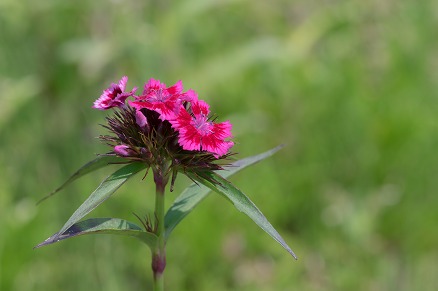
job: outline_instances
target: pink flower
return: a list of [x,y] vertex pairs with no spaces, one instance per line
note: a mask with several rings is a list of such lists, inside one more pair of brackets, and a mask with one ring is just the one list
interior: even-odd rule
[[122,107],[125,105],[125,101],[128,97],[133,95],[137,89],[136,87],[130,92],[124,92],[125,90],[128,77],[124,75],[117,85],[113,83],[108,89],[104,90],[102,95],[94,103],[93,108],[101,110],[106,110],[113,107]]
[[144,85],[144,90],[142,95],[137,97],[135,101],[129,101],[130,105],[138,110],[145,108],[158,112],[161,120],[171,120],[175,118],[181,108],[182,101],[190,101],[197,97],[195,92],[191,90],[183,94],[183,86],[181,81],[178,81],[175,85],[168,87],[163,83],[152,78]]
[[232,141],[227,141],[226,139],[231,138],[231,130],[232,126],[230,122],[226,121],[221,123],[215,123],[208,120],[209,110],[209,105],[205,102],[201,100],[196,100],[191,103],[192,116],[186,109],[181,110],[179,114],[175,120],[171,121],[172,125],[179,133],[179,144],[186,150],[207,151],[213,153],[216,158],[225,155],[234,144]]

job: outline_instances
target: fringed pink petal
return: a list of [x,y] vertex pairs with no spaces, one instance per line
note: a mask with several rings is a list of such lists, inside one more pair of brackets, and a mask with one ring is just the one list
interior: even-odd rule
[[137,88],[135,88],[130,92],[124,92],[128,78],[128,77],[124,76],[117,84],[112,83],[110,87],[103,91],[102,95],[95,101],[92,107],[96,109],[102,110],[106,110],[113,107],[121,107],[125,106],[125,102],[128,97],[133,95]]

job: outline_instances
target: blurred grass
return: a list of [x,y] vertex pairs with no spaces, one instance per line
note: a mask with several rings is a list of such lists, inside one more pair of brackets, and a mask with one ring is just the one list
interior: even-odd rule
[[[0,0],[0,290],[144,290],[144,286],[151,286],[150,255],[146,249],[133,240],[104,236],[79,238],[35,251],[31,248],[59,229],[74,210],[111,170],[96,173],[77,182],[57,197],[37,207],[34,202],[63,182],[74,170],[106,148],[94,138],[104,131],[99,125],[106,114],[89,108],[107,85],[125,75],[130,77],[129,86],[140,85],[152,76],[171,84],[182,78],[186,88],[193,88],[210,104],[221,120],[230,119],[237,144],[235,150],[243,157],[258,153],[282,143],[289,146],[272,158],[232,178],[233,182],[253,199],[301,259],[295,262],[272,240],[218,195],[212,195],[176,229],[168,245],[167,290],[366,290],[433,290],[437,286],[438,234],[435,224],[438,220],[437,174],[438,41],[436,37],[438,3],[432,0],[416,1],[231,1],[106,1]],[[144,213],[152,208],[151,180],[134,179],[94,212],[93,216],[112,216],[135,220],[131,212]],[[180,177],[175,192],[168,195],[168,203],[190,182]]]

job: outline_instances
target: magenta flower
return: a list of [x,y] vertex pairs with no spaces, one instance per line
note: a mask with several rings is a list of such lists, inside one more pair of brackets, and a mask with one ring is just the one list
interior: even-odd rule
[[201,100],[196,100],[191,103],[192,115],[185,109],[181,110],[176,119],[171,121],[172,125],[179,133],[179,143],[183,149],[187,150],[206,151],[214,154],[216,158],[225,155],[234,144],[233,142],[225,139],[231,138],[231,130],[232,126],[230,122],[226,121],[221,123],[214,123],[208,119],[209,112],[209,105],[205,102]]
[[104,90],[102,95],[95,101],[92,107],[101,110],[106,110],[113,107],[122,107],[125,105],[125,101],[128,97],[133,95],[137,89],[135,86],[132,91],[128,92],[124,92],[126,87],[126,85],[128,78],[127,76],[123,76],[119,83],[117,84],[112,83],[108,89]]
[[183,101],[188,101],[193,95],[193,90],[188,93],[182,93],[183,87],[181,81],[178,81],[174,86],[168,87],[163,83],[152,78],[144,86],[144,90],[142,95],[137,97],[135,101],[129,101],[130,105],[138,110],[145,108],[158,112],[161,120],[171,120],[175,118],[179,111]]
[[[205,101],[199,100],[196,92],[190,89],[184,93],[181,80],[169,87],[158,80],[151,78],[145,85],[141,96],[133,95],[136,88],[130,92],[124,92],[126,85],[127,77],[123,77],[118,84],[112,84],[95,103],[93,108],[106,109],[113,107],[121,107],[121,111],[115,112],[116,118],[108,119],[111,130],[117,134],[118,139],[114,137],[102,137],[114,145],[113,152],[120,156],[142,159],[144,155],[138,149],[144,148],[150,151],[152,146],[157,146],[158,142],[162,138],[163,146],[173,145],[172,151],[179,154],[181,150],[204,152],[201,156],[205,156],[205,152],[209,153],[212,159],[225,158],[234,144],[230,139],[232,126],[229,121],[216,123],[209,119],[209,106]],[[128,96],[133,96],[134,100],[124,104]],[[177,157],[180,162],[181,157]]]

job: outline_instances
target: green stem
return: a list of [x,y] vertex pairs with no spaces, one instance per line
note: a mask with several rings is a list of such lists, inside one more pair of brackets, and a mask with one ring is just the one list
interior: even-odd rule
[[154,172],[154,179],[156,186],[155,213],[157,226],[156,230],[156,234],[158,238],[157,246],[152,252],[152,267],[154,279],[154,291],[164,291],[164,277],[163,275],[166,264],[165,245],[164,212],[165,190],[166,185],[169,177],[164,177],[163,173],[165,173],[166,168],[162,167]]

